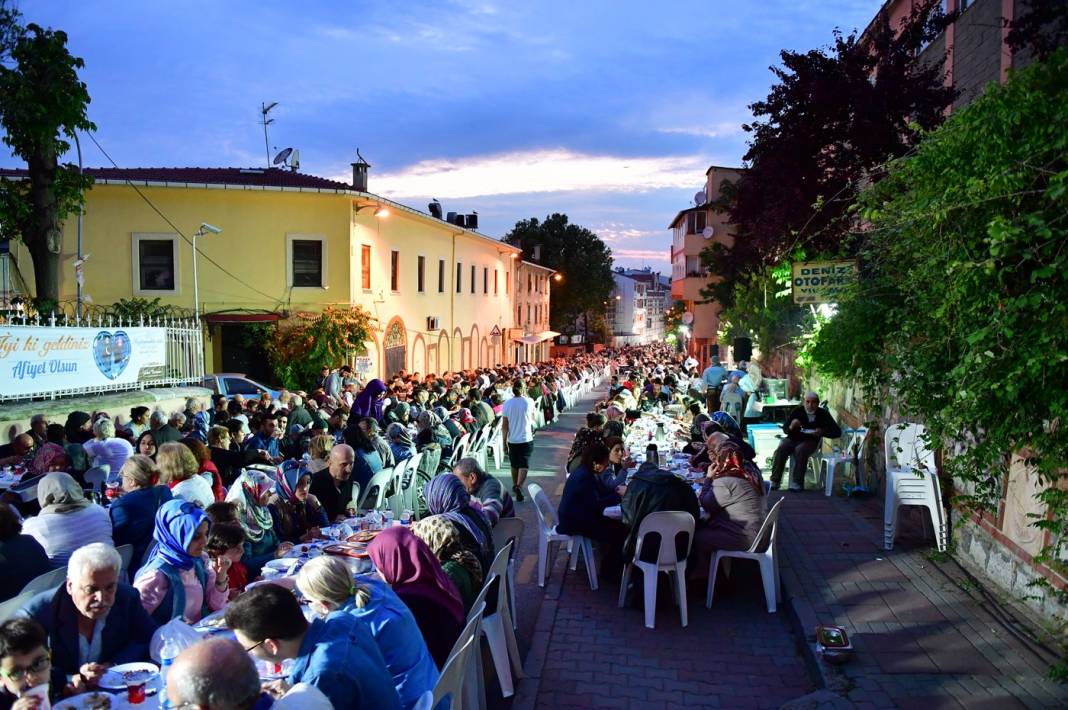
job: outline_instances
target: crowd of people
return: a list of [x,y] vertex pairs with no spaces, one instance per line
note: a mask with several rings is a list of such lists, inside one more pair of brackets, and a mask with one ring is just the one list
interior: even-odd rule
[[[293,664],[284,686],[271,688],[274,698],[328,699],[336,707],[411,707],[423,692],[432,689],[495,557],[492,527],[514,514],[528,468],[536,416],[550,422],[565,406],[563,389],[609,366],[610,354],[422,377],[413,372],[357,384],[349,368],[327,369],[309,392],[283,392],[278,399],[212,396],[209,407],[189,398],[183,411],[168,413],[135,406],[125,421],[106,412],[72,412],[61,426],[40,414],[0,452],[0,466],[18,467],[21,489],[36,485],[33,500],[8,490],[0,501],[0,559],[19,561],[0,583],[0,601],[13,598],[41,573],[65,568],[67,582],[26,599],[17,618],[0,624],[0,709],[29,707],[18,694],[47,681],[55,698],[94,688],[110,665],[148,659],[149,640],[158,628],[176,619],[192,623],[221,610],[242,651],[224,643],[200,644],[174,665],[176,680],[201,671],[213,677],[167,685],[174,702],[204,703],[193,697],[207,685],[230,681],[211,673],[212,659],[243,674],[241,655]],[[302,566],[294,590],[317,614],[308,622],[293,591],[274,584],[255,584],[267,562],[287,554],[293,545],[323,537],[323,528],[352,517],[359,501],[353,489],[365,490],[373,475],[433,446],[447,459],[463,436],[498,421],[512,471],[511,492],[471,457],[432,473],[423,493],[426,508],[413,524],[386,528],[366,548],[377,576],[354,576],[345,562],[324,555]],[[92,472],[107,473],[107,496],[93,487]],[[260,692],[249,685],[249,707],[259,707]]]

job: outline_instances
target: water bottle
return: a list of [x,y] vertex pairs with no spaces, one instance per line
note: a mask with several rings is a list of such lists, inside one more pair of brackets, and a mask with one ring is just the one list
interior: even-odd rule
[[167,695],[167,678],[168,672],[175,658],[180,651],[176,643],[172,639],[166,638],[160,652],[161,663],[160,672],[161,683],[160,698],[160,707],[167,709],[172,707]]

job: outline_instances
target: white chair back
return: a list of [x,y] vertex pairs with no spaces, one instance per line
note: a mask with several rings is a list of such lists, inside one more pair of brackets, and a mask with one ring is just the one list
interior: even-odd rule
[[65,582],[67,571],[66,567],[61,567],[42,574],[27,583],[19,594],[35,594],[44,591],[56,589]]
[[121,562],[119,578],[121,582],[132,582],[130,574],[130,567],[132,560],[134,550],[132,544],[124,544],[115,549],[119,553]]
[[677,564],[680,560],[675,542],[678,534],[683,533],[687,536],[686,553],[681,559],[687,559],[692,545],[695,523],[693,516],[689,513],[682,511],[659,511],[648,515],[643,519],[639,528],[637,542],[633,559],[640,559],[645,536],[651,533],[657,533],[660,537],[660,542],[658,556],[656,563],[658,567],[662,567]]
[[532,483],[528,485],[528,494],[534,503],[539,520],[542,526],[551,530],[557,525],[558,520],[555,508],[542,488],[537,483]]
[[922,429],[919,425],[908,423],[898,423],[887,427],[884,438],[885,465],[887,470],[898,470],[914,468],[913,462],[916,457],[915,449],[917,436]]
[[497,524],[492,530],[492,536],[495,549],[501,549],[510,542],[514,542],[514,548],[519,546],[525,526],[523,519],[516,517],[506,517],[500,519]]
[[467,665],[472,662],[474,654],[480,652],[478,641],[480,637],[480,628],[484,603],[481,607],[477,605],[471,609],[468,622],[453,647],[434,688],[431,706],[437,708],[444,698],[450,698],[450,707],[454,710],[463,710],[467,706],[464,690]]
[[394,468],[383,468],[379,472],[375,473],[369,482],[367,488],[362,494],[360,501],[359,507],[362,511],[368,507],[368,499],[372,491],[377,491],[376,497],[371,507],[375,509],[379,508],[384,500],[394,473]]
[[110,465],[100,465],[91,468],[85,472],[84,477],[85,482],[97,493],[103,493],[104,486],[108,478],[110,471]]
[[777,535],[777,522],[779,514],[784,498],[780,498],[772,507],[761,526],[751,546],[748,551],[750,553],[757,553],[762,552],[774,545]]
[[14,617],[18,611],[30,601],[36,595],[32,592],[23,592],[18,595],[10,599],[0,603],[0,624]]

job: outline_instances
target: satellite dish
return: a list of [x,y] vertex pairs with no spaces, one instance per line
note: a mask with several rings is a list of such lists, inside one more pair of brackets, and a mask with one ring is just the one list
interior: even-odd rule
[[281,151],[275,156],[273,160],[273,164],[276,165],[284,164],[289,157],[293,151],[293,149],[287,147]]
[[706,226],[702,231],[702,235],[704,239],[709,239],[713,237],[715,232],[714,228],[711,226]]
[[701,190],[694,194],[694,202],[696,206],[703,206],[706,202],[706,195],[704,190]]

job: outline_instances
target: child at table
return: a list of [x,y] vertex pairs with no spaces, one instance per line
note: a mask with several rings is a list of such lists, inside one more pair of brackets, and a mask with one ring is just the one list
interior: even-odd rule
[[[35,710],[40,707],[46,707],[51,668],[46,631],[32,619],[16,618],[0,624],[0,707],[4,710]],[[27,694],[32,689],[40,689],[43,685],[44,697],[38,694]]]
[[248,572],[246,566],[240,561],[243,555],[246,538],[244,531],[238,523],[221,522],[216,524],[211,528],[206,550],[210,558],[220,560],[221,565],[229,564],[229,596],[231,600],[243,591],[248,582]]

